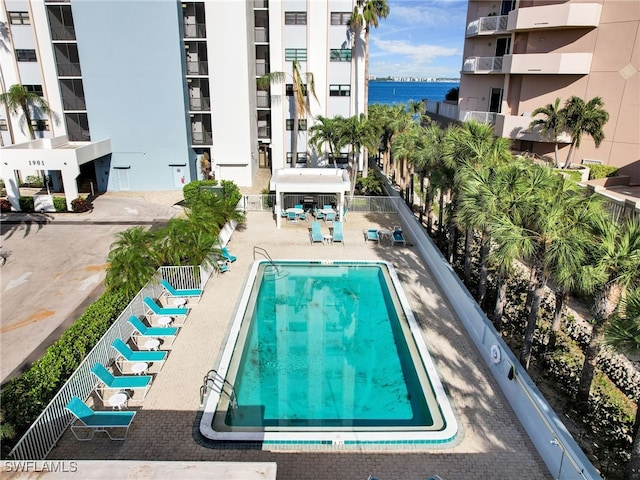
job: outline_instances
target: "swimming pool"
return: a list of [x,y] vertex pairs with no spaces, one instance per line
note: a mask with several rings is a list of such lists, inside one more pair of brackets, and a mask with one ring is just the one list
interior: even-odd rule
[[445,443],[455,438],[457,427],[450,405],[393,267],[386,262],[332,261],[283,261],[277,262],[259,261],[253,265],[230,331],[217,371],[233,388],[233,400],[212,390],[205,405],[200,430],[205,437],[216,440],[259,441],[267,443]]

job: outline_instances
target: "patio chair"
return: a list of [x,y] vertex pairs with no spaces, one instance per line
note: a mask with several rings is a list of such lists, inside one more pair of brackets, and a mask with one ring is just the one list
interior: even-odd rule
[[236,261],[237,260],[237,256],[231,254],[226,247],[222,247],[221,252],[222,258],[231,263]]
[[179,330],[178,327],[149,327],[142,322],[136,315],[131,315],[128,322],[134,327],[135,331],[132,337],[163,338],[170,340],[169,345],[173,343]]
[[281,209],[281,216],[282,218],[286,218],[287,216],[287,212],[283,209]]
[[[73,414],[77,419],[71,423],[71,430],[73,434],[78,441],[87,441],[91,440],[96,432],[103,432],[107,434],[111,440],[125,440],[130,426],[136,413],[135,411],[94,411],[82,400],[78,396],[73,396],[67,404],[65,408]],[[120,437],[112,436],[110,429],[124,429],[124,436]],[[88,430],[91,435],[87,438],[80,438],[75,431]]]
[[333,243],[337,242],[341,242],[344,246],[344,244],[343,225],[341,221],[335,221],[333,227],[333,234],[332,241]]
[[298,218],[294,211],[290,211],[292,212],[287,212],[287,221],[291,222],[295,222],[294,223],[298,221]]
[[316,218],[316,219],[321,220],[319,219],[324,219],[324,215],[319,209],[315,208],[314,210],[314,214]]
[[198,289],[175,289],[167,280],[163,279],[160,282],[168,297],[198,297],[202,295],[202,290]]
[[105,402],[105,391],[109,390],[124,391],[130,390],[142,392],[142,399],[144,399],[151,385],[153,376],[147,375],[137,375],[133,376],[129,375],[116,377],[100,363],[96,363],[91,369],[91,373],[97,378],[99,383],[96,388],[96,392],[101,399]]
[[114,348],[117,353],[115,364],[122,373],[124,364],[143,363],[161,363],[165,361],[167,356],[167,351],[133,351],[121,338],[116,338],[112,343],[112,348]]
[[218,274],[230,271],[229,262],[221,258],[216,262],[215,266]]
[[326,213],[325,216],[324,221],[325,219],[325,223],[334,223],[335,219],[335,213]]
[[297,204],[293,206],[295,207],[293,208],[299,209],[303,209],[303,205],[301,204]]
[[392,234],[391,245],[401,244],[406,247],[406,241],[403,235],[402,227],[398,226],[394,226]]
[[154,300],[147,296],[143,300],[146,307],[146,311],[145,313],[148,317],[149,315],[168,316],[178,316],[182,315],[186,316],[189,312],[189,308],[183,307],[160,307]]
[[368,229],[363,231],[365,242],[370,241],[374,241],[378,243],[379,243],[380,239],[378,234],[378,230],[375,228],[370,228]]
[[310,238],[312,244],[318,242],[323,243],[324,239],[321,229],[321,226],[319,221],[315,221],[311,223]]
[[333,205],[329,204],[324,204],[323,209],[333,209]]

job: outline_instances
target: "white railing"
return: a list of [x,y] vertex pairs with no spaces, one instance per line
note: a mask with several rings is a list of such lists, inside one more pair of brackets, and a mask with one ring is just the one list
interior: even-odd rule
[[458,120],[458,105],[454,104],[444,103],[446,102],[440,102],[439,109],[439,115],[447,118],[454,119]]
[[462,122],[467,121],[476,121],[482,123],[495,124],[497,115],[498,114],[494,112],[472,111],[460,110],[458,119]]
[[[397,210],[397,205],[400,200],[396,197],[355,196],[353,197],[345,196],[345,208],[349,208],[349,212],[362,212],[395,213]],[[266,195],[255,194],[253,195],[245,195],[241,201],[246,211],[272,211],[275,203],[275,194]],[[305,204],[305,197],[309,195],[288,194],[284,194],[284,204],[285,208],[299,204]],[[313,203],[316,205],[335,204],[335,195],[313,195],[314,199]]]
[[499,56],[497,57],[469,57],[464,60],[462,72],[485,73],[502,73],[503,63],[503,57]]
[[502,16],[495,16],[481,17],[471,22],[468,26],[466,32],[466,36],[471,36],[481,34],[489,34],[507,32],[508,16],[504,15]]

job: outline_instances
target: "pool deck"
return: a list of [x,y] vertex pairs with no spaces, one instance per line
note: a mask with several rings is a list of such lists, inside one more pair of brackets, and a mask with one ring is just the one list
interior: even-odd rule
[[[464,329],[451,310],[407,237],[407,247],[375,244],[364,240],[362,230],[373,226],[390,229],[400,222],[394,214],[363,214],[348,212],[344,226],[345,244],[310,244],[308,230],[310,223],[284,224],[279,230],[270,212],[249,212],[246,224],[236,230],[227,248],[238,258],[229,271],[210,280],[199,303],[194,306],[172,347],[167,361],[155,380],[145,400],[138,407],[131,405],[138,411],[125,442],[111,441],[100,433],[90,442],[77,442],[68,430],[49,455],[48,460],[102,460],[173,461],[276,462],[278,479],[340,479],[365,480],[370,474],[380,480],[425,480],[436,474],[447,480],[479,478],[514,479],[543,479],[552,478]],[[316,447],[309,445],[278,447],[270,450],[233,447],[210,449],[197,442],[193,434],[198,430],[199,388],[207,371],[214,367],[224,345],[226,335],[253,259],[253,246],[263,247],[273,259],[308,259],[385,260],[394,265],[423,332],[426,343],[447,391],[459,424],[458,439],[449,446],[431,447],[418,446]],[[328,233],[328,227],[323,224],[323,233]]]

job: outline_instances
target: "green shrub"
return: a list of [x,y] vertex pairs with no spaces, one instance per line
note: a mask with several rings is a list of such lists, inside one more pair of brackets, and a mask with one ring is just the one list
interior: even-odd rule
[[618,175],[619,170],[617,167],[606,165],[601,165],[596,164],[592,165],[589,165],[590,171],[589,180],[611,177]]
[[556,169],[555,171],[561,174],[567,175],[569,179],[575,182],[580,182],[582,178],[581,172],[580,171],[565,169]]
[[86,198],[79,197],[71,201],[73,212],[80,213],[89,211],[91,209],[91,205],[87,200]]
[[9,381],[0,394],[1,400],[3,421],[15,429],[16,439],[20,438],[78,366],[84,358],[126,307],[131,299],[122,292],[117,290],[106,292],[82,314],[82,315],[54,344],[49,347],[43,357],[32,364],[31,368],[20,376]]
[[238,187],[233,181],[226,180],[222,180],[221,185],[223,188],[225,203],[235,205],[238,203],[242,196]]
[[11,203],[6,199],[0,199],[0,211],[3,213],[11,212]]
[[43,182],[41,177],[36,175],[31,175],[26,177],[25,182],[20,186],[35,187],[41,187],[43,186]]
[[67,211],[66,201],[66,197],[53,197],[53,204],[56,212],[62,212]]
[[190,182],[183,187],[183,193],[184,201],[186,205],[191,205],[195,200],[200,193],[200,187],[205,186],[217,186],[218,182],[215,180],[198,180]]
[[20,210],[24,212],[33,212],[34,210],[34,199],[31,195],[26,197],[20,197],[19,200]]

